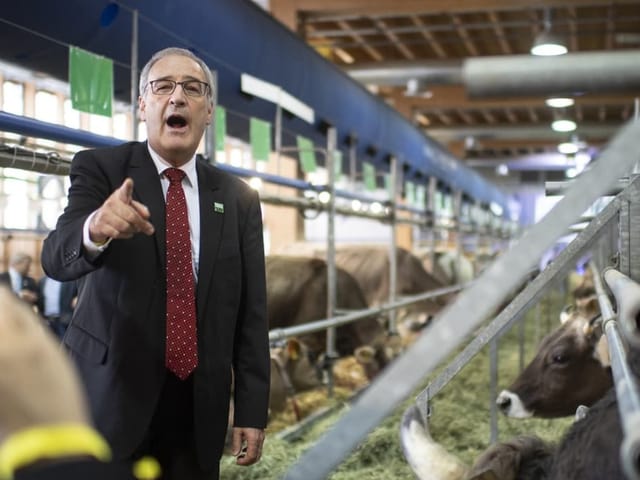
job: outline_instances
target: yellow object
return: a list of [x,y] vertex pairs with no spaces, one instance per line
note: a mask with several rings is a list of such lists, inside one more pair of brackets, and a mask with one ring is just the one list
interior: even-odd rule
[[81,424],[61,424],[30,428],[18,431],[7,438],[0,447],[0,480],[12,480],[15,470],[44,459],[55,459],[64,457],[83,456],[91,456],[101,461],[108,461],[111,457],[110,448],[104,439],[91,427]]
[[152,457],[143,457],[134,463],[133,468],[133,473],[136,478],[140,480],[151,480],[158,479],[161,473],[161,469],[160,465],[156,459]]

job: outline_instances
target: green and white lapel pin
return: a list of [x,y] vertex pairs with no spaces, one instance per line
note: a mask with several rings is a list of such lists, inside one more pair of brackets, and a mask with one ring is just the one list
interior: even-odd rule
[[224,213],[224,203],[214,202],[214,211],[217,213]]

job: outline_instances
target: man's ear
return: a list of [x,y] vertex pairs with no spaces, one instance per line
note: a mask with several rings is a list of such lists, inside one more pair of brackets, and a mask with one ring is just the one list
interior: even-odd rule
[[143,97],[139,95],[138,100],[138,108],[140,120],[145,121],[146,121],[146,104]]

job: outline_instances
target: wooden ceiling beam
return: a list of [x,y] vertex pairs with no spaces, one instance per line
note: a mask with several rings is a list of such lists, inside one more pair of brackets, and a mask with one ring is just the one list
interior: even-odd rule
[[462,21],[459,16],[454,14],[455,15],[451,15],[452,22],[455,26],[458,34],[462,40],[464,45],[468,52],[470,56],[475,57],[479,55],[478,51],[475,45],[471,40],[467,30],[466,30]]
[[[454,85],[448,86],[437,86],[429,87],[430,96],[426,97],[420,96],[405,96],[402,88],[389,89],[389,95],[396,104],[408,103],[417,109],[450,108],[484,109],[499,108],[524,108],[545,106],[542,97],[518,97],[495,99],[468,99],[464,86]],[[633,105],[635,100],[634,96],[630,94],[613,95],[601,94],[589,94],[575,99],[578,106],[595,106],[604,103],[608,105]]]
[[385,22],[379,19],[373,19],[373,23],[375,24],[378,29],[380,29],[385,36],[390,39],[390,40],[397,49],[405,58],[409,60],[413,60],[416,58],[409,48],[402,43],[398,37],[394,32],[390,31]]
[[505,30],[501,27],[499,18],[497,13],[490,10],[487,14],[489,19],[493,25],[493,28],[503,53],[509,55],[514,53],[509,43],[506,39]]
[[341,21],[337,23],[341,29],[345,30],[345,34],[346,34],[352,37],[362,49],[366,51],[375,61],[382,61],[384,58],[376,49],[372,47],[359,35],[353,32],[349,24],[345,21]]
[[[374,0],[288,0],[294,3],[295,9],[299,12],[311,13],[315,12],[349,14],[353,13],[371,15],[394,14],[423,14],[433,12],[461,13],[475,11],[500,10],[514,10],[531,9],[531,0]],[[539,0],[535,3],[536,9],[548,6],[575,7],[601,5],[609,5],[611,0]],[[616,0],[616,4],[634,4],[638,0]],[[278,3],[286,0],[274,0]]]
[[419,17],[415,15],[411,15],[410,18],[414,25],[419,28],[422,36],[427,40],[430,47],[435,53],[438,58],[443,59],[448,57],[447,53],[445,52],[440,43],[435,37],[431,31],[427,29],[425,24]]

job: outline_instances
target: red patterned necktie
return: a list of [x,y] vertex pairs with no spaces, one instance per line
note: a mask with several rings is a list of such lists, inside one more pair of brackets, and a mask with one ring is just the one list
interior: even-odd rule
[[175,168],[168,168],[163,172],[170,182],[166,198],[166,312],[166,367],[182,380],[186,379],[198,364],[195,294],[195,285],[192,265],[191,248],[187,207],[182,182],[186,172]]

